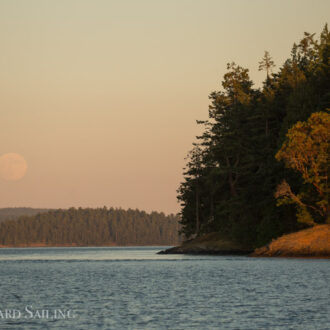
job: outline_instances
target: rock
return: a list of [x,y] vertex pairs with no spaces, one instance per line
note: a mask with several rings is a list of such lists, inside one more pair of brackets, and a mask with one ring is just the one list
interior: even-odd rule
[[228,255],[245,255],[251,253],[252,249],[246,247],[239,243],[235,242],[223,237],[220,233],[211,233],[204,235],[185,242],[182,245],[170,248],[166,250],[161,251],[157,254],[189,254]]

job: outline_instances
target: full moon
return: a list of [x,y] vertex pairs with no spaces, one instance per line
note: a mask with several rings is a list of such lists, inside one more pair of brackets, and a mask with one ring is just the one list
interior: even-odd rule
[[4,179],[10,181],[15,181],[20,179],[23,178],[26,172],[27,168],[27,164],[24,158],[20,155],[16,153],[5,153],[7,154],[3,154],[0,158],[0,176]]

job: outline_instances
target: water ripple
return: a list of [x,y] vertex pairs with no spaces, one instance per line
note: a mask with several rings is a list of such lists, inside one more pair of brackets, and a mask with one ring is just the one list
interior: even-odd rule
[[[0,310],[3,314],[5,310],[20,310],[22,316],[16,319],[0,318],[0,329],[168,329],[329,329],[330,319],[329,301],[330,295],[328,275],[330,262],[326,260],[282,259],[253,259],[246,257],[192,256],[179,256],[156,255],[160,248],[139,248],[107,248],[91,249],[87,248],[49,249],[14,249],[0,250]],[[38,316],[42,310],[48,310],[50,316],[54,316],[54,311],[74,311],[74,318],[28,318],[29,314],[25,313],[26,306]],[[37,259],[25,259],[32,256]]]

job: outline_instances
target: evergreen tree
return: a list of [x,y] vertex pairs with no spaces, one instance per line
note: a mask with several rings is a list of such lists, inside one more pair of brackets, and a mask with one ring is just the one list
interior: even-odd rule
[[263,245],[272,238],[299,228],[293,204],[278,209],[274,193],[277,187],[285,177],[292,185],[293,191],[300,191],[304,183],[301,177],[275,160],[275,156],[285,140],[288,130],[299,121],[304,121],[313,113],[330,107],[329,55],[330,51],[330,37],[326,24],[318,41],[313,34],[306,33],[298,44],[294,44],[290,56],[276,74],[271,72],[275,64],[267,51],[259,64],[259,70],[266,70],[266,78],[262,89],[254,89],[247,70],[232,62],[227,65],[228,72],[223,77],[222,90],[210,93],[209,120],[197,122],[205,127],[203,134],[198,137],[198,149],[194,148],[190,156],[198,154],[198,161],[193,157],[189,158],[185,171],[184,180],[177,191],[182,208],[180,213],[182,230],[186,237],[215,231],[219,231],[235,239],[245,242],[253,247]]

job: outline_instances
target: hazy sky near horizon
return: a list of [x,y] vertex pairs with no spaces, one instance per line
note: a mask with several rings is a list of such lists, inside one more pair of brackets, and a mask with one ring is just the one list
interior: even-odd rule
[[137,1],[67,0],[7,0],[0,0],[0,108],[1,118],[0,141],[0,156],[5,153],[18,153],[24,157],[28,166],[26,175],[18,181],[6,181],[0,178],[0,207],[24,206],[52,208],[109,206],[163,211],[167,213],[179,211],[176,190],[181,180],[186,155],[199,130],[194,120],[207,118],[210,91],[221,89],[221,81],[227,62],[234,61],[250,70],[251,77],[259,87],[265,74],[258,72],[258,62],[266,49],[270,52],[278,68],[289,55],[293,43],[301,39],[304,31],[320,33],[325,23],[329,21],[330,1],[246,0],[141,0]]

